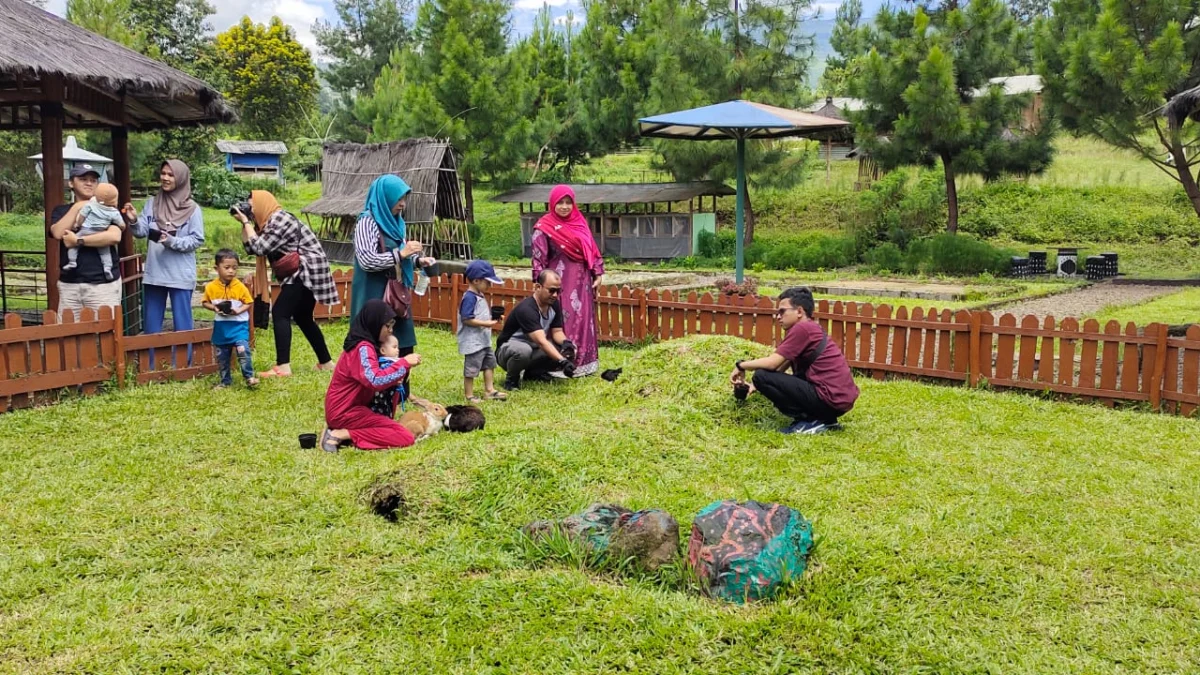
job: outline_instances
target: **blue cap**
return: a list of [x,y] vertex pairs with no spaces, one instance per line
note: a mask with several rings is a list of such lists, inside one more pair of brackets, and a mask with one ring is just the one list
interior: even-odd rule
[[94,174],[98,179],[101,173],[90,164],[76,164],[71,170],[69,174],[70,179],[77,178],[89,174]]
[[499,284],[504,283],[497,275],[492,265],[488,262],[484,260],[475,260],[468,264],[465,275],[468,280],[472,281],[481,279],[485,279],[492,283]]

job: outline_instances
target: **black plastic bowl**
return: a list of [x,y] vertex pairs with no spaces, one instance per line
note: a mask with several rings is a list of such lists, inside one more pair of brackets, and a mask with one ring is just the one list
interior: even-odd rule
[[499,320],[504,316],[505,312],[505,308],[502,306],[491,306],[491,315],[493,320]]
[[733,393],[736,399],[743,402],[748,397],[750,389],[748,384],[736,384],[734,386]]
[[299,444],[302,449],[312,449],[316,447],[317,439],[317,435],[312,433],[299,434]]

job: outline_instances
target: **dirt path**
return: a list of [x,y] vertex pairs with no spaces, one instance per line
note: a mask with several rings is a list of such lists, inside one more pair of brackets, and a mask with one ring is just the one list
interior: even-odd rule
[[993,310],[995,314],[1011,313],[1019,317],[1030,314],[1041,317],[1052,315],[1057,319],[1068,317],[1082,317],[1094,314],[1111,305],[1130,305],[1144,302],[1179,291],[1178,287],[1153,285],[1118,285],[1102,283],[1065,293],[1037,299],[1021,301]]

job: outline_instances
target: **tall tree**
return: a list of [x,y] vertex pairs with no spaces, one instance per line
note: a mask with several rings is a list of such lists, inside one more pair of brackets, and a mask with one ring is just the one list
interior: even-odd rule
[[1200,139],[1200,127],[1194,122],[1167,123],[1160,110],[1170,96],[1200,84],[1200,31],[1196,27],[1197,2],[1147,2],[1131,0],[1059,0],[1036,38],[1037,69],[1044,79],[1046,104],[1059,116],[1066,128],[1135,152],[1180,182],[1195,210],[1200,215],[1200,191],[1193,168],[1200,160],[1193,150]]
[[1052,0],[1010,0],[1009,4],[1014,17],[1023,24],[1028,25],[1033,24],[1036,19],[1050,15]]
[[639,139],[636,120],[643,107],[645,95],[650,85],[653,66],[645,57],[643,45],[645,39],[639,19],[640,2],[633,0],[585,0],[586,21],[575,44],[579,57],[579,90],[580,114],[593,148],[602,152],[637,143]]
[[825,69],[821,77],[820,88],[822,93],[831,96],[838,96],[847,94],[848,83],[855,73],[857,62],[869,52],[872,42],[871,25],[863,22],[863,8],[861,0],[844,0],[835,12],[835,24],[830,37],[830,45],[834,53],[827,57]]
[[162,2],[158,0],[128,0],[133,27],[145,37],[147,44],[146,53],[160,59],[175,67],[190,72],[187,65],[195,62],[211,39],[212,27],[208,19],[216,10],[205,0],[180,0],[176,2]]
[[563,27],[556,26],[548,7],[544,6],[535,19],[533,31],[517,47],[525,52],[522,56],[531,66],[530,76],[534,93],[531,109],[534,114],[534,138],[539,146],[530,177],[532,181],[543,167],[552,170],[561,163],[565,177],[569,180],[574,166],[582,162],[593,149],[592,139],[587,130],[580,97],[580,59],[574,47],[574,15],[568,11]]
[[132,19],[129,0],[67,0],[66,9],[67,20],[100,36],[134,49],[140,49],[139,37],[131,27]]
[[531,153],[533,123],[528,119],[533,94],[526,54],[519,50],[507,53],[508,32],[507,23],[508,3],[502,0],[429,0],[420,6],[415,27],[416,49],[394,52],[390,62],[377,79],[371,99],[360,102],[356,113],[371,125],[371,139],[383,140],[419,136],[448,137],[463,157],[461,168],[469,218],[473,219],[473,187],[476,176],[508,179]]
[[277,17],[273,17],[268,25],[255,24],[247,17],[216,37],[215,43],[219,64],[224,71],[227,96],[240,106],[242,133],[249,138],[290,140],[304,131],[307,116],[316,105],[318,86],[315,68],[308,50],[297,41],[293,31]]
[[940,160],[944,172],[949,210],[947,232],[957,232],[958,216],[956,177],[970,173],[993,179],[1007,173],[1036,173],[1048,166],[1052,153],[1053,124],[1044,124],[1035,132],[1021,132],[1017,126],[1023,109],[1029,102],[1028,96],[1006,96],[1001,86],[989,84],[989,79],[1011,74],[1021,43],[1018,26],[1000,0],[973,0],[964,8],[938,13],[936,21],[919,8],[914,13],[883,8],[877,17],[875,44],[854,87],[868,106],[857,118],[858,135],[885,169],[905,165],[932,165]]
[[405,45],[410,37],[406,18],[412,11],[412,0],[335,0],[334,9],[338,17],[335,23],[317,20],[313,28],[318,45],[331,61],[324,70],[325,79],[333,90],[341,95],[354,96],[369,92],[375,80],[389,60],[392,51]]

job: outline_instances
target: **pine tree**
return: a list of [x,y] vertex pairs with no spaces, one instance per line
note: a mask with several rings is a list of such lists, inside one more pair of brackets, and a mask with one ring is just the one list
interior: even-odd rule
[[872,40],[871,25],[863,23],[863,9],[861,0],[844,0],[835,12],[835,25],[830,37],[830,45],[834,53],[827,57],[825,69],[821,77],[820,88],[821,92],[830,96],[840,96],[846,94],[849,81],[856,69],[856,62],[869,52]]
[[140,37],[131,28],[132,19],[129,0],[68,0],[66,4],[66,19],[75,24],[100,36],[136,50],[143,46],[139,43]]
[[574,166],[584,161],[593,148],[584,120],[580,98],[579,70],[580,62],[577,51],[573,49],[574,33],[573,14],[568,12],[565,28],[561,29],[555,26],[548,7],[543,7],[536,18],[533,32],[519,44],[518,49],[523,51],[522,57],[531,67],[530,73],[534,94],[531,108],[536,115],[534,123],[534,137],[539,144],[530,180],[534,179],[543,166],[552,172],[559,163],[563,164],[563,177],[569,181]]
[[375,80],[389,60],[392,51],[410,39],[406,18],[412,10],[412,0],[335,0],[334,9],[338,18],[336,24],[318,20],[313,28],[318,45],[331,60],[325,71],[325,77],[333,91],[350,97],[369,92]]
[[529,75],[530,65],[521,51],[507,52],[507,3],[499,0],[430,0],[420,6],[415,29],[416,49],[396,52],[376,80],[372,97],[360,103],[355,111],[370,127],[373,141],[420,136],[448,137],[463,157],[461,166],[469,218],[473,218],[473,186],[476,175],[508,180],[531,153],[533,124],[528,117],[534,92]]
[[1171,126],[1162,115],[1162,107],[1172,95],[1200,84],[1200,31],[1196,30],[1197,2],[1143,2],[1136,0],[1060,0],[1036,37],[1037,68],[1044,80],[1046,105],[1057,114],[1066,128],[1135,152],[1180,182],[1195,211],[1200,215],[1200,189],[1193,169],[1200,159],[1188,152],[1200,139],[1200,127],[1193,121]]
[[1036,131],[1025,132],[1018,129],[1021,112],[1029,102],[1028,96],[1006,96],[1001,86],[989,85],[989,79],[1012,74],[1022,40],[1016,23],[1000,0],[973,0],[963,9],[946,10],[932,17],[919,8],[915,13],[883,9],[877,17],[873,49],[864,61],[862,74],[851,85],[868,106],[859,116],[857,135],[884,168],[941,163],[945,177],[949,213],[947,232],[957,232],[958,218],[956,177],[972,173],[991,179],[1007,173],[1030,174],[1045,170],[1052,156],[1053,124],[1045,123]]

